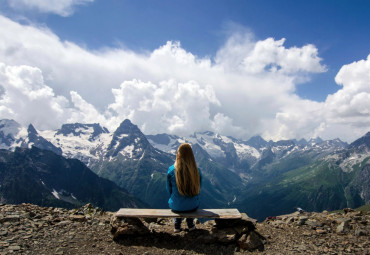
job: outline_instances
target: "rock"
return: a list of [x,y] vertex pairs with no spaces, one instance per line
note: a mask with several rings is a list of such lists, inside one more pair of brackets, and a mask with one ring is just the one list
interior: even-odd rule
[[304,225],[308,219],[308,217],[306,216],[301,216],[298,218],[297,225],[299,226]]
[[55,251],[54,255],[55,254],[56,255],[60,255],[64,254],[64,253],[61,247],[58,247]]
[[71,215],[70,214],[69,219],[73,221],[82,222],[86,221],[86,219],[84,215]]
[[236,237],[236,235],[234,234],[229,234],[217,233],[216,237],[218,242],[223,243],[231,243],[235,241]]
[[351,220],[352,219],[348,218],[338,217],[340,218],[336,218],[335,221],[335,222],[339,224],[343,222],[350,222]]
[[256,249],[260,249],[262,250],[264,245],[263,244],[262,239],[261,241],[260,236],[255,232],[253,231],[248,234],[250,235],[244,234],[243,234],[241,238],[238,241],[239,246],[241,249],[251,251]]
[[144,225],[140,219],[136,218],[126,218],[122,217],[118,218],[119,217],[112,216],[111,223],[111,233],[113,234],[113,238],[116,240],[120,238],[121,237],[128,235],[141,235],[150,233],[150,230]]
[[246,227],[247,227],[250,231],[255,229],[256,228],[257,220],[254,219],[249,217],[247,214],[243,213],[241,213],[242,218],[240,219],[215,219],[216,227],[219,229],[227,228],[236,226],[241,227],[239,226]]
[[285,222],[286,224],[290,224],[290,223],[294,222],[294,217],[288,217]]
[[310,220],[310,219],[306,221],[305,224],[312,227],[312,228],[321,227],[324,225],[322,223],[315,220]]
[[346,214],[351,212],[355,212],[356,211],[350,208],[344,208],[343,210],[345,214],[346,212]]
[[327,232],[327,231],[322,229],[318,229],[317,228],[316,233],[321,234],[326,234]]
[[349,221],[344,221],[337,227],[336,232],[336,233],[341,234],[346,233],[348,232],[350,228]]
[[219,242],[224,243],[230,243],[235,241],[236,239],[236,231],[231,227],[227,228],[226,228],[219,230],[214,234],[213,235],[215,239]]
[[367,231],[362,229],[356,229],[355,232],[355,234],[357,237],[362,236],[366,236],[367,235]]
[[16,222],[20,220],[20,216],[18,215],[7,215],[7,216],[1,219],[0,220],[1,223],[10,222]]
[[9,245],[8,250],[13,251],[18,251],[22,248],[21,247],[17,245],[13,245],[11,246],[10,247]]
[[65,226],[70,224],[73,222],[70,220],[63,220],[65,221],[61,221],[56,224],[58,226]]

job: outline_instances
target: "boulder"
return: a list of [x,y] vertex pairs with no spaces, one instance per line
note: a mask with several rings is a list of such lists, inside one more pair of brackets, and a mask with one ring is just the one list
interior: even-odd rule
[[69,218],[71,221],[75,221],[82,222],[86,221],[86,219],[84,215],[70,215]]
[[259,234],[254,231],[250,232],[249,235],[245,234],[244,234],[239,238],[238,243],[240,248],[244,250],[252,251],[257,249],[262,250],[263,250],[264,245]]
[[243,213],[241,213],[241,219],[215,219],[215,226],[219,229],[227,228],[232,227],[242,227],[250,231],[256,229],[257,220],[254,219],[249,217],[247,214]]
[[336,232],[336,233],[341,234],[343,234],[349,232],[350,228],[349,221],[344,221],[337,227]]
[[110,226],[111,224],[111,232],[113,235],[113,239],[117,239],[124,236],[131,235],[141,235],[149,233],[150,231],[143,223],[140,219],[136,218],[122,217],[118,218],[113,215],[111,219]]

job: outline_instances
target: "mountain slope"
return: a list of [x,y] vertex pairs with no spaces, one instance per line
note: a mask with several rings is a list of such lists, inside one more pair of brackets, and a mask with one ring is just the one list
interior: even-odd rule
[[[167,169],[175,162],[175,155],[163,152],[153,147],[139,128],[128,120],[124,120],[115,132],[104,159],[91,168],[101,176],[109,179],[128,190],[130,193],[156,208],[168,208],[168,200],[169,196],[166,191]],[[219,166],[216,168],[213,162],[205,164],[199,160],[199,167],[203,170],[203,183],[201,196],[201,201],[202,207],[224,207],[230,199],[233,190],[241,189],[241,181],[239,177],[226,169]],[[230,178],[225,178],[226,176],[221,174],[222,170],[229,173]],[[208,158],[203,162],[208,162]]]
[[60,206],[69,208],[78,206],[87,203],[91,203],[107,210],[116,210],[121,207],[131,207],[144,206],[144,204],[131,196],[125,191],[110,181],[99,177],[95,174],[82,163],[75,159],[66,159],[52,152],[34,147],[32,149],[18,148],[13,152],[5,150],[0,150],[0,195],[1,201],[8,203],[32,203],[44,206]]
[[[251,216],[261,220],[268,216],[285,214],[293,211],[295,207],[300,207],[308,211],[334,210],[346,207],[357,207],[370,202],[369,191],[370,176],[369,172],[370,168],[370,154],[362,149],[360,153],[357,149],[361,147],[355,146],[349,146],[349,148],[335,151],[312,148],[305,151],[300,151],[294,152],[282,158],[278,161],[269,162],[260,169],[260,176],[254,179],[243,193],[245,199],[235,204],[239,209],[244,210]],[[360,139],[365,145],[367,141],[366,136]]]

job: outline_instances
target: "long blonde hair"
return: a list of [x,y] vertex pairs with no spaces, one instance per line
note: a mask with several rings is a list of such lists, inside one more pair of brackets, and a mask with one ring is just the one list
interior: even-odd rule
[[193,151],[190,145],[186,143],[184,143],[179,146],[176,157],[175,166],[175,170],[176,182],[178,190],[181,195],[191,197],[199,194],[200,190],[200,177],[199,173],[193,152]]

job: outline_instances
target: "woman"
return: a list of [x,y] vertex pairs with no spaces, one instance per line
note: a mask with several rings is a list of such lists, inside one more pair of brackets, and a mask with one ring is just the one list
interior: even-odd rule
[[[199,198],[201,179],[201,174],[197,166],[191,146],[186,143],[182,143],[179,147],[177,152],[175,164],[169,167],[167,174],[167,184],[166,188],[170,195],[168,203],[170,208],[175,212],[187,212],[194,211],[198,208],[200,203]],[[176,233],[181,231],[181,226],[182,218],[175,218],[175,227],[174,232]],[[196,228],[193,221],[193,218],[187,218],[186,221],[190,232]]]

